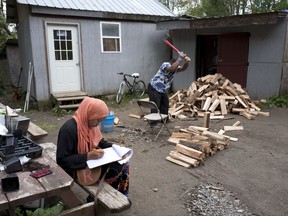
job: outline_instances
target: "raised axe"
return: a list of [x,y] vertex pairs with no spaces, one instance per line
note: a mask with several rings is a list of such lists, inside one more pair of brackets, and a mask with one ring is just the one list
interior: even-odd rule
[[[174,45],[170,43],[168,39],[164,39],[164,43],[167,45],[173,50],[179,54],[180,52],[181,51],[177,49]],[[169,34],[165,34],[169,37],[171,36]],[[188,57],[187,54],[186,56]]]

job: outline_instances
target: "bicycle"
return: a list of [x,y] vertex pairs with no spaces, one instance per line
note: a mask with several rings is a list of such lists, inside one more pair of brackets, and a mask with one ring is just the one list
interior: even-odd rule
[[[119,88],[116,97],[116,101],[119,105],[121,101],[122,101],[125,90],[126,85],[128,89],[128,93],[132,94],[134,98],[138,99],[144,95],[146,91],[146,86],[143,80],[137,80],[139,77],[139,73],[133,73],[132,75],[126,74],[125,74],[122,72],[116,74],[123,75],[123,79],[119,86]],[[133,78],[133,82],[130,81],[126,78],[129,77]]]

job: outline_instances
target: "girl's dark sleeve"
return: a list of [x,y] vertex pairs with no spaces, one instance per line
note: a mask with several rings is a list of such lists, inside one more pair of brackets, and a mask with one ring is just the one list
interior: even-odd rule
[[102,137],[101,141],[100,141],[98,146],[103,149],[107,148],[112,147],[112,143],[111,143],[107,141],[103,138]]
[[87,158],[87,153],[82,154],[78,154],[77,145],[78,147],[78,140],[77,125],[76,121],[72,118],[65,122],[60,129],[58,134],[57,147],[56,156],[57,164],[70,173],[74,170],[85,168],[88,165],[86,164]]

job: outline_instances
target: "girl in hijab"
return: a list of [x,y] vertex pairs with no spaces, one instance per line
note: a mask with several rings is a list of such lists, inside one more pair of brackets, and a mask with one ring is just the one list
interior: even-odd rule
[[[108,116],[109,110],[105,102],[99,99],[90,97],[86,97],[81,103],[72,118],[65,122],[60,129],[58,135],[56,156],[57,164],[61,167],[71,176],[76,180],[80,180],[83,173],[85,173],[85,169],[88,169],[86,162],[87,160],[100,158],[104,155],[103,149],[112,146],[112,143],[107,142],[102,136],[99,127],[100,122]],[[115,162],[101,166],[101,172],[98,168],[99,175],[93,179],[92,183],[96,182],[101,174],[102,177],[105,173],[105,181],[119,191],[128,197],[129,179],[129,165],[128,163],[121,165],[117,162]]]

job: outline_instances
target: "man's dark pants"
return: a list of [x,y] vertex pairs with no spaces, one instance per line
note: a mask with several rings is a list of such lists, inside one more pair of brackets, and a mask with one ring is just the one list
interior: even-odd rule
[[[169,99],[168,94],[164,93],[160,93],[153,88],[149,82],[147,91],[149,98],[149,100],[155,102],[159,109],[161,114],[168,114],[169,106]],[[151,110],[151,113],[153,113],[157,112],[157,110]]]

